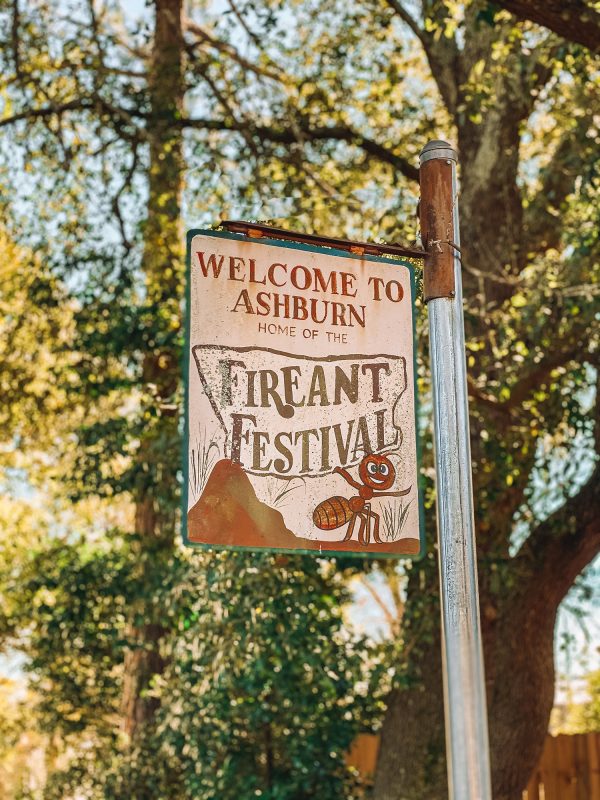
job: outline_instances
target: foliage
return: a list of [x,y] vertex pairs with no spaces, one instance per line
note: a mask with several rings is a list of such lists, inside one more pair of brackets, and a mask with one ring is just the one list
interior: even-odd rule
[[203,558],[201,573],[197,558],[186,564],[176,578],[170,615],[173,620],[173,634],[164,641],[164,652],[169,667],[154,683],[153,693],[161,699],[156,735],[157,759],[168,767],[168,781],[158,788],[154,771],[148,773],[147,751],[136,751],[107,794],[119,798],[146,786],[147,797],[173,797],[172,779],[176,775],[177,797],[232,798],[247,796],[296,799],[320,793],[330,798],[345,797],[354,779],[345,764],[345,755],[356,733],[372,719],[374,701],[369,697],[365,671],[369,651],[364,642],[353,642],[342,629],[339,608],[345,590],[334,574],[327,578],[313,559],[262,555],[232,554]]
[[597,670],[588,674],[585,681],[587,698],[582,702],[570,701],[559,719],[557,713],[554,727],[557,733],[572,734],[583,734],[593,732],[600,732],[600,671]]
[[[152,684],[152,695],[162,703],[154,734],[128,753],[118,723],[124,649],[138,646],[127,635],[127,609],[147,587],[147,574],[127,559],[122,539],[115,538],[111,547],[91,548],[82,542],[46,547],[14,576],[19,583],[8,587],[22,614],[13,608],[10,625],[27,634],[19,643],[28,654],[27,670],[37,698],[33,709],[38,727],[54,741],[56,765],[44,790],[45,799],[68,796],[162,798],[177,797],[230,798],[242,796],[251,785],[253,794],[267,798],[301,798],[321,789],[329,798],[346,797],[358,783],[345,764],[345,755],[358,730],[369,727],[378,712],[380,692],[369,693],[368,674],[375,668],[375,655],[364,641],[354,641],[344,632],[339,609],[345,598],[345,589],[333,570],[324,571],[313,559],[238,554],[175,559],[152,593],[166,630],[162,647],[168,670]],[[265,593],[265,581],[273,590]]]
[[27,693],[16,681],[4,678],[0,682],[0,797],[4,800],[23,794],[30,788],[42,789],[44,781],[44,771],[43,756],[46,742],[36,729],[34,718],[28,706],[32,699],[31,693]]
[[590,674],[587,678],[587,691],[589,695],[589,700],[579,708],[575,716],[575,723],[578,732],[600,732],[600,670]]
[[41,454],[49,455],[63,430],[55,424],[58,420],[58,414],[67,404],[71,379],[69,367],[73,360],[70,350],[73,336],[73,308],[68,295],[46,265],[30,249],[18,248],[3,230],[0,234],[0,252],[2,264],[2,291],[0,295],[0,379],[4,399],[0,413],[0,428],[3,443],[19,444],[3,451],[2,466],[19,469],[22,463],[18,452],[27,450],[30,456],[37,449],[36,467],[43,469]]

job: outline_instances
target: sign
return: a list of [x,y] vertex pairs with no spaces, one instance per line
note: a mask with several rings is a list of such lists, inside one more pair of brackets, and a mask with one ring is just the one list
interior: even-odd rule
[[185,542],[194,545],[366,554],[381,556],[416,555],[422,551],[422,529],[418,479],[413,313],[414,279],[411,265],[403,261],[350,254],[336,250],[212,231],[191,231],[188,236],[187,365]]

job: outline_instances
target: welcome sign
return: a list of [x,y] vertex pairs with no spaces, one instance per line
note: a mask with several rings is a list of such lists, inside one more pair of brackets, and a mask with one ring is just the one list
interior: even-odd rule
[[411,265],[403,261],[369,257],[322,248],[210,231],[192,231],[188,236],[187,372],[185,540],[192,545],[387,555],[416,555],[421,551],[422,533],[418,479],[413,319],[414,280]]

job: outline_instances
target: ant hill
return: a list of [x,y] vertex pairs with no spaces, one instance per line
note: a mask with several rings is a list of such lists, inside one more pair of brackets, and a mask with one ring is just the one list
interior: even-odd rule
[[[351,541],[318,541],[314,539],[301,538],[290,531],[286,526],[282,514],[257,498],[253,485],[242,467],[228,459],[222,459],[215,464],[200,497],[188,513],[188,537],[190,542],[208,545],[249,547],[320,551],[356,551],[356,543]],[[419,552],[419,540],[405,538],[395,542],[372,543],[371,549],[383,553],[400,553],[413,554]]]

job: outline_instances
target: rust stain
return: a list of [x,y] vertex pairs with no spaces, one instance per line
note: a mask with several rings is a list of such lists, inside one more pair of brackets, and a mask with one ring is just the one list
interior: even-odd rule
[[431,159],[422,165],[420,171],[421,198],[420,203],[420,222],[422,238],[427,255],[424,267],[424,300],[454,296],[455,291],[454,270],[454,254],[449,242],[454,240],[452,214],[452,166],[443,159]]

